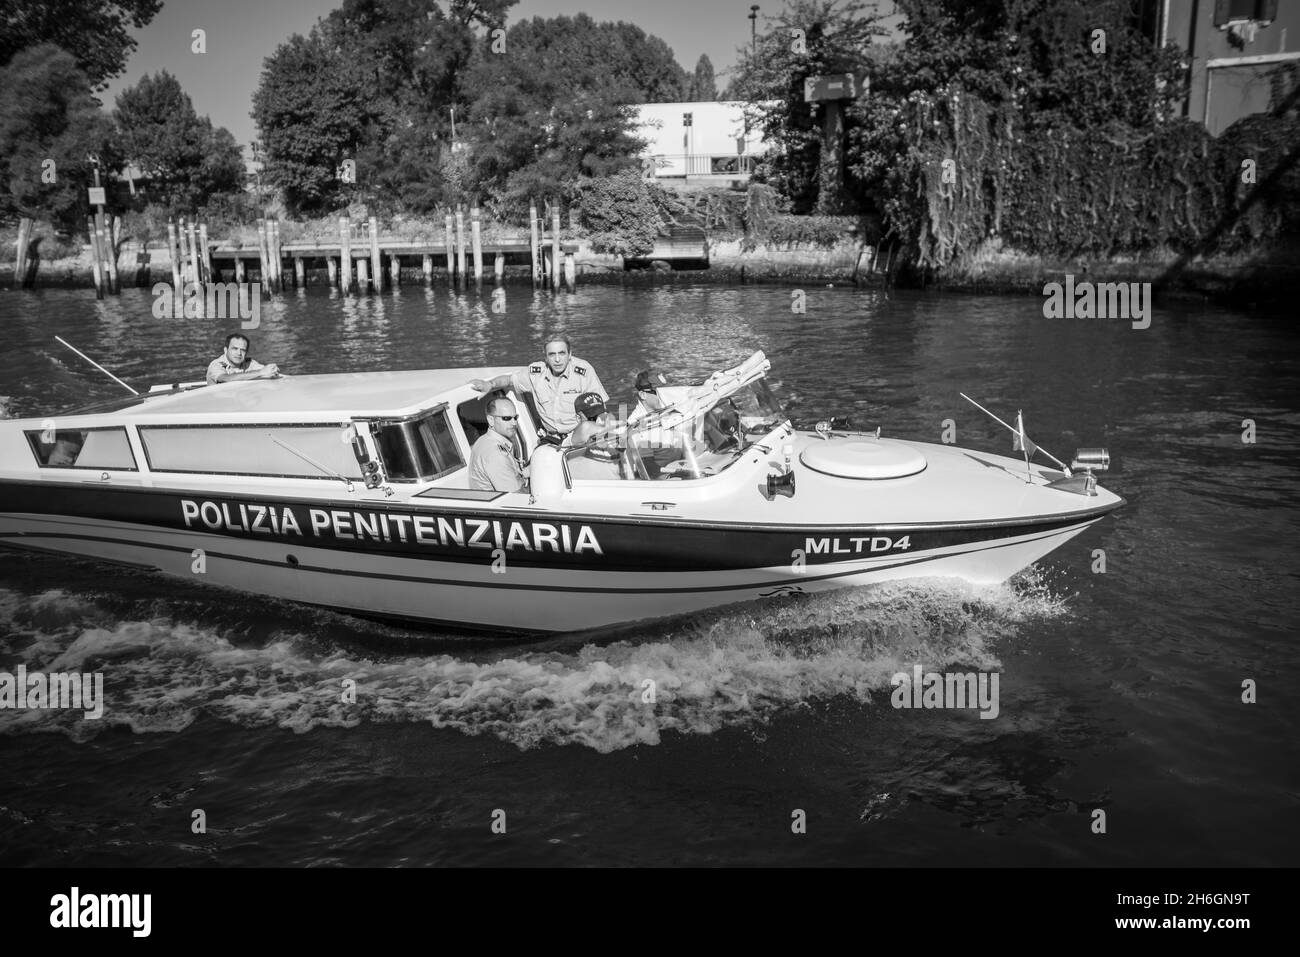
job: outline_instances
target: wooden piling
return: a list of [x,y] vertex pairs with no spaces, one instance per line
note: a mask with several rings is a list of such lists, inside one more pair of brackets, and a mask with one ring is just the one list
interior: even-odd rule
[[471,235],[474,275],[475,283],[480,285],[482,278],[481,216],[479,208],[475,205],[471,210]]
[[431,285],[433,276],[433,255],[425,253],[422,258],[422,268],[425,285]]
[[33,220],[23,217],[20,221],[16,253],[16,258],[13,285],[13,289],[20,289],[25,285],[26,273],[26,262],[33,225]]
[[368,268],[369,264],[367,259],[363,257],[358,259],[356,264],[358,273],[358,292],[366,290],[369,285],[369,281]]
[[280,273],[275,238],[276,222],[268,217],[266,224],[266,238],[267,256],[266,263],[269,281],[269,291],[274,292],[279,291],[280,285]]
[[94,218],[89,216],[87,220],[89,234],[91,242],[93,276],[97,299],[103,299],[102,258],[99,251],[97,228]]
[[278,218],[274,222],[275,254],[274,259],[274,266],[277,282],[277,288],[282,291],[285,287],[285,272],[283,258],[283,244],[280,225]]
[[505,257],[503,252],[499,251],[495,254],[494,269],[494,275],[495,281],[498,285],[503,282],[504,274]]
[[199,270],[198,256],[197,251],[198,247],[195,222],[191,219],[187,221],[186,231],[188,261],[190,265],[190,271],[189,280],[198,286],[202,281]]
[[560,233],[560,211],[558,201],[552,205],[552,232],[551,283],[552,290],[558,291],[560,284],[560,268],[561,256]]
[[374,292],[381,292],[383,283],[382,263],[379,243],[377,217],[371,216],[369,220],[370,246],[372,272],[374,277],[373,288]]
[[564,271],[565,285],[570,292],[575,291],[576,287],[576,267],[574,253],[566,253],[564,259]]
[[282,291],[283,287],[282,266],[279,244],[279,227],[278,220],[267,219],[267,230],[268,264],[271,287],[273,291]]
[[444,224],[445,228],[445,242],[448,277],[453,286],[455,282],[455,259],[454,236],[453,230],[454,226],[454,217],[449,211],[445,216]]
[[172,276],[173,294],[179,299],[183,291],[183,282],[181,272],[181,261],[178,237],[178,228],[176,222],[169,218],[168,227],[168,248],[172,266]]
[[179,267],[179,282],[177,288],[177,296],[183,296],[185,283],[189,282],[186,233],[186,218],[182,216],[177,219],[177,252]]
[[245,261],[242,256],[237,256],[235,262],[235,282],[242,285],[246,280],[246,272]]
[[200,222],[199,227],[199,282],[212,282],[212,247],[208,243],[208,222]]
[[214,274],[207,224],[201,222],[199,227],[200,243],[200,257],[202,282],[213,282]]
[[103,253],[104,252],[106,259],[108,290],[114,294],[120,294],[120,286],[117,265],[117,251],[112,230],[101,224]]
[[461,208],[457,207],[455,214],[457,253],[457,268],[458,278],[463,281],[467,278],[466,250],[464,222],[464,214]]
[[258,225],[259,255],[259,281],[260,279],[263,294],[269,294],[271,279],[269,272],[269,264],[270,258],[268,246],[268,229],[266,220],[259,220]]
[[394,253],[390,255],[390,287],[396,290],[400,285],[400,280],[401,264],[400,255]]
[[340,216],[341,254],[340,260],[341,280],[341,288],[344,293],[350,292],[352,277],[351,244],[351,228],[349,216]]
[[335,258],[327,255],[326,260],[328,275],[328,281],[331,288],[335,286],[338,280],[338,267]]
[[538,213],[535,201],[531,201],[529,213],[530,231],[530,263],[532,282],[534,286],[539,285],[541,272],[540,251],[538,229]]
[[304,288],[306,284],[305,279],[305,269],[303,260],[301,256],[294,256],[294,279],[296,288]]

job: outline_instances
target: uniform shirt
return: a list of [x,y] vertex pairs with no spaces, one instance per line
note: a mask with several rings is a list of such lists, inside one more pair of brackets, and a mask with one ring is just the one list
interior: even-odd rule
[[525,484],[524,476],[514,455],[514,446],[510,439],[490,429],[477,440],[472,448],[469,466],[469,480],[471,488],[477,490],[507,492],[523,491]]
[[248,357],[242,366],[232,363],[223,352],[219,357],[215,359],[209,364],[206,375],[207,384],[213,384],[217,382],[216,375],[228,375],[261,370],[264,365]]
[[569,434],[584,418],[574,409],[574,400],[583,393],[594,392],[600,395],[603,401],[608,401],[608,395],[594,370],[583,360],[573,355],[566,370],[558,377],[553,376],[546,362],[537,362],[512,374],[511,384],[517,394],[532,392],[542,426],[552,433]]

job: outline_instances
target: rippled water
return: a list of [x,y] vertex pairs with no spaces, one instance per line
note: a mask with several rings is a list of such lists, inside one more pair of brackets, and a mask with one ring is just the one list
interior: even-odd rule
[[[807,288],[808,313],[792,314],[788,287],[590,286],[556,297],[509,286],[504,314],[492,313],[490,296],[409,287],[373,300],[303,291],[264,306],[253,354],[296,372],[357,371],[521,362],[537,357],[548,333],[568,333],[616,398],[628,399],[639,368],[695,379],[762,347],[796,422],[847,413],[857,425],[933,442],[952,418],[962,445],[1007,452],[1007,434],[960,401],[962,390],[1003,414],[1024,408],[1029,435],[1062,458],[1080,444],[1109,446],[1115,466],[1104,481],[1130,504],[1009,584],[985,590],[937,580],[735,606],[586,641],[581,636],[512,645],[396,628],[85,562],[0,551],[0,670],[103,671],[107,708],[100,722],[57,711],[0,711],[0,864],[446,864],[450,863],[1295,864],[1300,843],[1295,641],[1300,430],[1295,335],[1280,321],[1187,306],[1158,309],[1148,331],[1118,323],[1042,319],[1039,300]],[[218,322],[154,319],[144,291],[97,303],[86,291],[0,292],[0,394],[6,414],[30,416],[121,391],[52,341],[59,334],[135,385],[200,377],[228,331]],[[891,708],[890,677],[919,663],[926,669],[999,672],[1000,715]],[[507,835],[490,833],[493,809],[507,812]],[[1090,833],[1095,808],[1107,811],[1108,834]],[[1258,683],[1258,704],[1241,703],[1243,680]],[[193,809],[206,811],[207,834],[190,833]],[[793,810],[807,812],[807,834],[791,834]],[[1245,418],[1256,420],[1257,443],[1241,442]],[[1093,574],[1094,549],[1105,549],[1106,574]],[[345,680],[355,681],[356,704],[341,700]]]

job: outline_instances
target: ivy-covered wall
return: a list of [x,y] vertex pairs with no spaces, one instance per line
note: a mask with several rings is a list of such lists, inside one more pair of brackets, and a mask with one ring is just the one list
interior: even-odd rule
[[1141,132],[1118,122],[1086,130],[1064,127],[1027,132],[1015,110],[992,108],[975,97],[955,90],[942,97],[917,97],[908,102],[905,121],[911,145],[896,179],[901,187],[883,203],[891,235],[913,251],[917,266],[929,270],[962,266],[992,239],[1029,254],[1106,256],[1164,251],[1178,253],[1230,253],[1300,239],[1300,121],[1294,114],[1256,116],[1240,121],[1216,140],[1200,124],[1176,118]]

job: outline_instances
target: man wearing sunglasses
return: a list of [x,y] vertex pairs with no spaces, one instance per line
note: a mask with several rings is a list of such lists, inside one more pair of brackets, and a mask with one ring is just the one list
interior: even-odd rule
[[513,438],[517,428],[518,414],[513,402],[505,398],[496,398],[488,404],[487,413],[489,428],[475,443],[472,449],[468,472],[470,487],[477,490],[505,492],[523,491],[527,489],[527,481],[514,454]]
[[582,415],[573,407],[577,397],[592,391],[608,402],[608,395],[594,369],[586,362],[571,354],[569,340],[555,337],[545,344],[545,361],[534,363],[512,374],[504,374],[489,380],[475,379],[470,384],[476,391],[487,392],[499,389],[513,388],[517,396],[527,392],[532,393],[540,421],[539,436],[543,441],[559,444],[582,422]]

